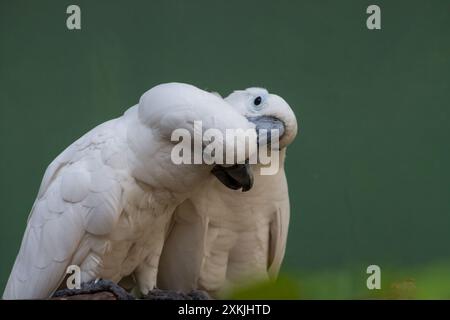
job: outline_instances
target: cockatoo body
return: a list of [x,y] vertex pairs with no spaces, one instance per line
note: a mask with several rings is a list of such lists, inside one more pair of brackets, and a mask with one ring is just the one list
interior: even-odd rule
[[159,259],[168,226],[175,208],[193,193],[195,189],[211,176],[212,165],[176,165],[171,160],[171,151],[174,145],[170,138],[173,130],[183,128],[193,133],[193,121],[202,121],[205,129],[212,128],[220,130],[239,128],[250,129],[255,127],[226,103],[223,99],[190,85],[177,83],[170,83],[157,86],[148,91],[141,97],[139,104],[129,109],[123,116],[100,125],[83,136],[59,155],[47,169],[31,212],[21,246],[2,298],[15,299],[48,298],[61,285],[68,265],[80,266],[82,283],[99,278],[116,281],[133,274],[141,292],[145,294],[155,288]]
[[265,129],[280,128],[279,153],[279,171],[273,175],[261,175],[262,164],[251,165],[254,176],[253,188],[245,193],[225,188],[217,179],[210,179],[188,199],[177,208],[174,215],[174,222],[162,253],[158,278],[159,286],[164,289],[188,291],[194,289],[202,289],[214,296],[236,285],[255,280],[273,279],[277,276],[284,256],[287,238],[289,221],[289,199],[287,182],[284,167],[284,162],[287,145],[291,143],[297,134],[297,124],[295,116],[288,104],[277,95],[269,94],[265,89],[251,88],[244,91],[236,91],[225,99],[243,115],[255,122],[256,128],[260,127]]

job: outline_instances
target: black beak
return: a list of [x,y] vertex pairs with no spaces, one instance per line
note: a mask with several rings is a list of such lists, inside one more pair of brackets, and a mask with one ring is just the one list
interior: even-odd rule
[[[247,117],[248,121],[249,121],[255,124],[258,137],[258,146],[263,145],[270,144],[272,140],[276,137],[280,140],[285,131],[285,127],[284,123],[280,120],[274,117],[270,116],[253,116],[251,117]],[[273,137],[270,130],[276,130],[276,133]]]
[[[250,164],[247,162],[243,164],[237,164],[229,167],[225,167],[220,165],[215,165],[212,170],[211,173],[217,177],[217,179],[230,189],[237,190],[242,188],[242,191],[245,192],[251,189],[253,185],[253,175]],[[283,136],[285,129],[284,123],[280,120],[271,116],[257,116],[253,117],[247,117],[247,120],[255,124],[258,137],[258,146],[262,146],[270,144],[275,137],[279,139]],[[275,136],[272,137],[271,130],[276,130]]]
[[244,164],[237,164],[229,167],[225,167],[220,165],[215,165],[212,170],[211,173],[217,177],[217,179],[230,189],[237,190],[242,188],[243,193],[251,189],[253,185],[253,175],[250,164],[246,163]]

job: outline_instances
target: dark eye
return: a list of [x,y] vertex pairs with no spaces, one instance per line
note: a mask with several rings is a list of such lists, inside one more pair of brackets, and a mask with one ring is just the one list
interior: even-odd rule
[[259,96],[255,98],[254,101],[254,105],[255,105],[257,106],[261,104],[262,100],[263,99]]

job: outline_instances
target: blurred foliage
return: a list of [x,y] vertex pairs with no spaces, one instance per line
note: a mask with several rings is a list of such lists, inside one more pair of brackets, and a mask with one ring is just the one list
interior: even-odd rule
[[366,280],[370,275],[366,273],[366,266],[361,268],[351,267],[331,270],[288,272],[282,274],[276,282],[265,282],[255,283],[235,289],[222,297],[232,299],[450,299],[450,261],[429,264],[421,267],[381,267],[381,290],[369,290],[366,286]]

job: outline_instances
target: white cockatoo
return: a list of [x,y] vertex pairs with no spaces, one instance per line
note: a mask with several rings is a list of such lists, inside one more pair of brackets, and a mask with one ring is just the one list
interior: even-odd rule
[[[193,121],[202,121],[203,130],[212,128],[223,132],[227,129],[254,129],[254,125],[219,97],[190,85],[178,83],[169,83],[156,86],[142,95],[138,104],[127,110],[122,116],[99,125],[64,150],[47,168],[36,200],[31,211],[20,249],[3,295],[3,299],[23,299],[48,298],[59,287],[65,277],[67,267],[71,265],[80,266],[82,283],[101,278],[116,282],[132,273],[140,290],[144,295],[155,287],[159,259],[169,222],[176,207],[192,194],[195,189],[211,176],[212,165],[174,164],[171,160],[171,150],[175,144],[170,137],[175,129],[185,129],[195,135]],[[251,188],[251,177],[246,176],[245,166],[241,166],[243,172],[234,175],[236,180],[243,179],[240,187]],[[228,141],[224,141],[226,150]]]
[[[256,129],[279,129],[279,171],[273,175],[262,175],[260,169],[265,166],[261,164],[250,165],[254,175],[253,188],[247,192],[228,189],[216,179],[210,179],[188,199],[176,209],[172,227],[163,249],[158,277],[158,286],[163,289],[188,291],[194,289],[202,289],[214,296],[238,283],[259,279],[272,279],[277,276],[284,256],[287,238],[290,211],[288,189],[284,166],[286,148],[294,139],[297,133],[297,123],[295,115],[289,105],[280,97],[260,88],[250,88],[243,91],[235,91],[225,99],[238,111],[256,124]],[[215,175],[227,185],[226,177],[222,177],[219,170]]]

